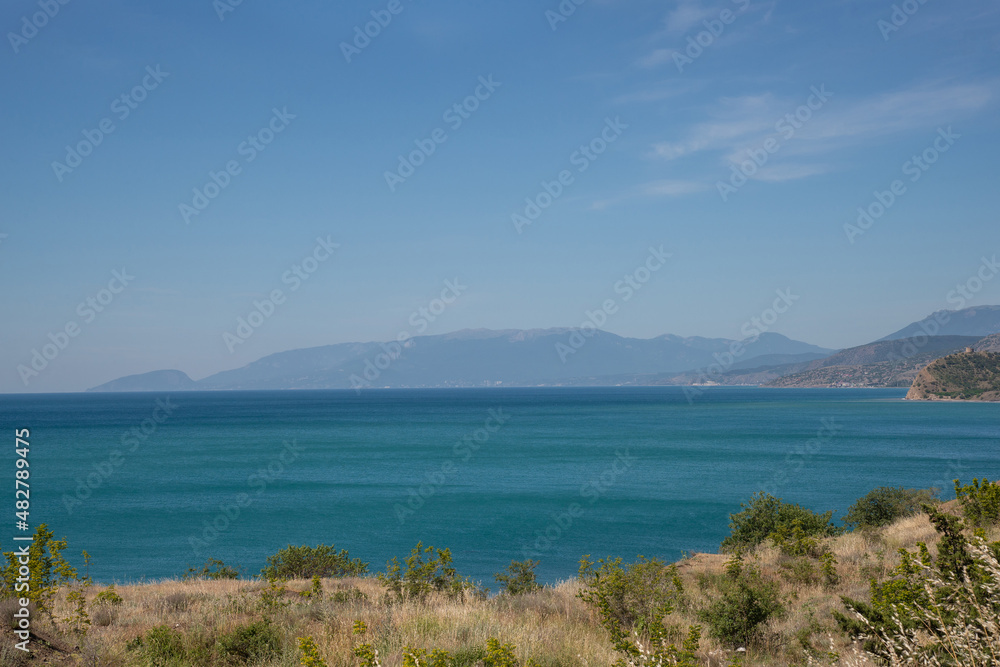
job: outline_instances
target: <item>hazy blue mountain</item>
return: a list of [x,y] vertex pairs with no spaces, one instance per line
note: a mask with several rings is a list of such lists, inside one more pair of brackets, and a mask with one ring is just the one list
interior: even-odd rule
[[956,311],[938,311],[925,318],[881,339],[881,341],[915,337],[919,335],[948,336],[968,336],[983,337],[1000,332],[1000,306],[988,306],[968,308]]
[[[401,345],[394,343],[351,343],[288,351],[270,355],[243,367],[209,376],[186,388],[204,390],[315,389],[366,387],[418,387],[553,384],[572,383],[574,378],[673,372],[708,366],[728,351],[734,340],[666,335],[650,339],[628,338],[597,330],[588,336],[576,329],[514,330],[475,330],[414,338]],[[748,344],[739,359],[741,364],[757,357],[786,362],[826,357],[834,351],[766,332]],[[146,382],[141,390],[167,390]],[[94,389],[103,392],[121,380]]]
[[154,391],[181,391],[198,389],[197,384],[184,372],[177,370],[163,370],[123,377],[87,390],[93,392],[131,392]]

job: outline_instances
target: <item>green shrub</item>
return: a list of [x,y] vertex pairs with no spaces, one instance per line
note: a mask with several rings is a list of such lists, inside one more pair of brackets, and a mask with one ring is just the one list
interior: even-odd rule
[[992,483],[985,477],[980,484],[980,479],[974,479],[971,485],[961,486],[958,479],[954,480],[956,496],[960,503],[965,517],[974,526],[986,526],[994,524],[1000,521],[1000,484]]
[[504,587],[504,592],[509,595],[517,595],[539,590],[543,587],[537,583],[534,571],[539,561],[526,560],[524,561],[512,561],[507,569],[507,573],[495,573],[495,580]]
[[791,583],[803,585],[815,585],[819,580],[819,574],[813,560],[806,557],[798,557],[779,564],[783,571],[782,576]]
[[579,579],[584,588],[578,595],[583,601],[594,607],[612,623],[628,634],[634,630],[644,635],[661,618],[687,603],[675,564],[668,566],[657,559],[646,559],[640,556],[638,562],[623,564],[622,558],[591,560],[585,555],[580,562]]
[[710,635],[724,644],[733,647],[746,647],[760,638],[764,628],[769,621],[782,615],[784,609],[779,597],[778,583],[767,579],[755,568],[734,557],[727,564],[726,575],[717,582],[719,596],[698,613],[699,618],[708,625]]
[[[29,562],[28,591],[16,593],[18,597],[25,597],[35,604],[39,613],[52,617],[51,605],[53,596],[61,585],[78,579],[76,570],[69,565],[61,553],[67,548],[67,540],[55,540],[53,531],[49,531],[46,524],[40,524],[37,528],[28,549]],[[3,584],[4,590],[0,597],[14,596],[19,574],[18,556],[13,552],[5,553],[7,563],[3,570]]]
[[429,652],[425,649],[416,649],[406,646],[403,651],[403,667],[452,667],[454,660],[450,653],[439,649],[435,649]]
[[232,631],[221,636],[218,641],[218,649],[222,657],[228,661],[243,664],[265,660],[275,657],[280,653],[282,646],[282,638],[279,632],[267,621],[260,621],[238,627]]
[[335,591],[331,594],[329,599],[336,603],[357,602],[367,600],[368,596],[359,589],[355,587],[351,587],[351,588]]
[[501,644],[499,640],[495,638],[487,639],[486,652],[483,662],[484,667],[520,667],[520,664],[516,657],[515,653],[516,647],[510,643]]
[[835,587],[840,582],[840,577],[836,569],[837,561],[835,556],[832,552],[828,551],[821,555],[820,559],[821,563],[821,572],[823,576],[823,580],[824,586],[828,589]]
[[[359,667],[380,667],[380,661],[378,652],[372,643],[362,639],[354,648],[352,653],[359,658]],[[356,620],[353,625],[353,634],[363,639],[368,634],[367,625],[362,621]]]
[[763,492],[758,492],[752,496],[749,502],[741,505],[742,511],[730,516],[730,524],[731,534],[723,540],[721,548],[725,552],[737,552],[753,548],[762,543],[776,533],[792,531],[797,524],[802,536],[811,537],[822,537],[840,534],[843,530],[832,524],[832,511],[819,514],[795,504],[784,502],[780,499]]
[[91,623],[90,617],[86,610],[86,589],[82,590],[73,590],[68,593],[66,597],[66,602],[73,607],[72,613],[63,619],[63,621],[73,633],[82,636],[86,634]]
[[893,572],[893,578],[883,582],[871,581],[871,602],[841,598],[853,617],[834,612],[834,616],[842,631],[852,639],[862,641],[864,650],[882,664],[924,664],[966,666],[995,665],[999,647],[996,628],[1000,625],[1000,601],[996,594],[1000,581],[1000,564],[996,548],[978,537],[969,540],[963,533],[964,526],[959,519],[927,506],[928,515],[940,535],[935,558],[923,543],[917,552],[900,551],[901,563]]
[[153,628],[146,632],[136,643],[151,667],[170,667],[181,664],[186,656],[182,634],[166,625],[162,625]]
[[769,538],[785,555],[796,556],[810,556],[819,557],[819,542],[818,538],[808,533],[802,524],[801,520],[797,518],[790,524],[779,524]]
[[303,667],[328,667],[320,655],[314,639],[310,636],[298,638],[299,646],[300,665]]
[[687,604],[682,585],[675,565],[667,566],[659,560],[640,557],[638,562],[623,565],[621,558],[590,561],[587,555],[581,559],[579,578],[584,587],[577,596],[597,611],[603,627],[608,631],[613,647],[624,656],[615,665],[659,665],[663,664],[686,665],[691,664],[700,639],[700,627],[693,626],[681,650],[668,643],[668,631],[663,619],[676,608]]
[[936,502],[938,493],[937,489],[908,489],[900,487],[878,487],[856,501],[849,509],[843,519],[848,528],[852,529],[876,528],[891,524],[898,519],[920,513],[922,505]]
[[233,580],[239,578],[239,572],[234,568],[227,566],[222,560],[209,558],[201,568],[190,567],[182,577],[183,580],[194,580],[198,579],[213,580]]
[[333,545],[320,544],[315,547],[290,545],[267,559],[268,564],[262,571],[262,576],[266,579],[310,579],[314,576],[327,578],[364,575],[368,570],[368,564],[358,559],[350,559],[348,550],[337,551]]
[[405,572],[395,556],[387,565],[387,572],[377,574],[378,581],[387,587],[389,592],[399,599],[408,599],[423,600],[432,592],[439,592],[453,598],[461,597],[467,592],[475,594],[481,593],[476,585],[467,578],[460,575],[452,565],[452,557],[449,549],[438,549],[432,546],[424,547],[419,541],[406,559],[406,567]]
[[92,604],[96,606],[119,606],[123,603],[123,599],[117,593],[113,584],[106,589],[97,594]]

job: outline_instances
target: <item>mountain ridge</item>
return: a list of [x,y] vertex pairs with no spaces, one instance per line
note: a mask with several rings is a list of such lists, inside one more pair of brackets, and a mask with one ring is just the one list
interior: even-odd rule
[[956,311],[938,311],[872,343],[841,350],[823,348],[767,331],[745,341],[668,334],[646,339],[624,337],[601,330],[566,327],[542,329],[465,329],[441,334],[414,337],[402,342],[352,342],[283,351],[264,356],[239,368],[219,372],[196,381],[179,371],[158,371],[115,379],[87,391],[127,391],[328,389],[391,387],[423,387],[735,384],[776,387],[909,386],[924,367],[936,359],[968,348],[1000,352],[1000,306],[979,306]]

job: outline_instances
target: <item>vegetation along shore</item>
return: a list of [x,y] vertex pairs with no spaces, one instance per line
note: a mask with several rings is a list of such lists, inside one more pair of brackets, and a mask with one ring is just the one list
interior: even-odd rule
[[[271,556],[260,574],[249,578],[215,558],[176,579],[136,585],[99,585],[63,559],[69,545],[41,525],[31,546],[29,592],[14,594],[19,574],[17,556],[8,552],[0,611],[2,630],[1,665],[15,667],[39,664],[94,667],[351,666],[510,667],[700,665],[923,665],[986,666],[1000,663],[1000,485],[978,479],[967,485],[955,482],[957,500],[941,503],[936,491],[881,487],[858,500],[837,525],[830,512],[818,513],[760,492],[731,516],[731,531],[717,554],[692,554],[671,565],[654,558],[582,557],[578,577],[550,587],[537,583],[534,561],[514,562],[497,575],[493,593],[457,572],[448,549],[419,544],[401,561],[395,558],[380,572],[332,545],[290,546]],[[27,600],[31,613],[28,653],[17,648],[18,611]]]

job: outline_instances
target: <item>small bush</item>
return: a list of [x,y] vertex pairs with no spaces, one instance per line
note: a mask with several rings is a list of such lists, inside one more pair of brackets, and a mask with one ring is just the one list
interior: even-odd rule
[[824,587],[830,589],[836,586],[841,580],[836,568],[837,560],[833,552],[827,551],[820,556],[821,566],[821,571],[823,578]]
[[419,541],[406,559],[406,567],[405,572],[395,556],[387,565],[387,572],[378,574],[377,579],[398,599],[408,599],[423,600],[432,592],[439,592],[453,598],[460,598],[467,592],[475,594],[480,593],[478,587],[466,577],[459,575],[452,565],[450,549],[438,549],[432,546],[424,547]]
[[494,579],[504,587],[504,592],[509,595],[517,595],[532,592],[543,588],[537,582],[534,570],[538,566],[538,561],[527,560],[523,561],[512,561],[507,569],[507,573],[496,573]]
[[151,628],[137,643],[143,654],[154,667],[164,667],[180,663],[185,657],[184,644],[182,634],[166,625]]
[[815,566],[812,560],[806,557],[799,557],[791,560],[780,565],[783,571],[782,576],[791,583],[807,586],[816,584],[819,580],[819,575]]
[[494,638],[487,639],[486,653],[483,659],[483,663],[484,667],[520,667],[520,664],[515,655],[516,646],[510,643],[501,643],[498,639]]
[[439,649],[435,649],[429,652],[425,649],[416,649],[406,645],[403,650],[403,667],[452,667],[454,664],[454,660],[450,653]]
[[238,570],[225,564],[222,560],[209,558],[206,562],[200,569],[193,567],[189,568],[186,573],[182,576],[182,580],[195,580],[199,579],[212,580],[234,580],[239,578],[239,574]]
[[120,606],[124,601],[115,589],[114,585],[110,585],[107,589],[98,593],[91,605],[98,606]]
[[765,578],[757,569],[734,558],[727,565],[727,573],[718,583],[719,596],[697,615],[708,625],[710,635],[726,645],[734,647],[745,647],[760,639],[764,627],[771,619],[779,617],[784,610],[779,598],[779,590],[776,583]]
[[86,609],[86,589],[82,590],[73,590],[68,593],[66,597],[66,602],[73,607],[72,613],[63,619],[63,622],[68,625],[71,632],[81,636],[86,634],[91,623],[91,619]]
[[862,641],[864,650],[880,664],[957,665],[964,667],[995,665],[1000,654],[1000,603],[997,598],[1000,581],[1000,562],[997,558],[997,544],[988,544],[980,537],[968,538],[963,533],[964,526],[959,519],[928,508],[931,520],[940,535],[936,557],[921,543],[918,552],[900,551],[901,562],[894,572],[894,578],[882,583],[871,581],[871,603],[842,598],[852,617],[833,612],[840,629],[852,639]]
[[900,487],[878,487],[856,501],[849,509],[843,519],[846,526],[851,529],[877,528],[891,524],[898,519],[920,513],[922,506],[937,501],[938,489],[908,489]]
[[118,614],[117,610],[113,607],[102,605],[96,608],[92,614],[92,621],[95,626],[102,627],[107,627],[113,624],[117,618]]
[[336,603],[361,602],[368,599],[367,595],[359,589],[355,587],[335,591],[328,596],[330,600]]
[[585,602],[606,614],[615,625],[623,629],[627,634],[636,631],[643,635],[660,618],[685,605],[683,587],[674,565],[668,566],[656,559],[646,559],[642,557],[636,563],[624,564],[621,558],[592,561],[585,555],[580,561],[579,578],[585,588],[577,595]]
[[328,667],[320,655],[314,640],[311,636],[298,638],[300,663],[301,667]]
[[320,544],[315,547],[290,545],[267,559],[268,564],[262,571],[262,577],[266,579],[310,579],[314,576],[325,578],[338,578],[348,576],[360,576],[368,572],[368,564],[358,559],[350,559],[348,550],[337,551],[333,545]]
[[821,537],[837,535],[844,531],[831,523],[832,511],[819,514],[795,504],[784,502],[780,499],[763,492],[755,493],[749,502],[741,505],[743,511],[730,515],[731,534],[723,540],[721,548],[725,552],[738,552],[753,548],[762,543],[776,533],[789,532],[797,527],[803,537]]
[[[77,573],[64,558],[62,553],[67,547],[67,540],[54,540],[54,532],[48,529],[46,524],[40,524],[36,529],[28,549],[30,572],[28,576],[29,589],[23,595],[35,603],[39,613],[52,617],[51,606],[55,593],[61,585],[78,579]],[[8,564],[2,569],[4,591],[0,592],[0,597],[14,595],[20,568],[17,555],[13,552],[4,553]]]
[[962,486],[958,479],[954,480],[956,496],[960,503],[965,517],[973,526],[980,527],[988,526],[1000,522],[1000,484],[992,483],[985,477],[980,484],[980,479],[974,479],[971,485]]
[[701,629],[697,626],[692,626],[681,650],[668,642],[674,629],[667,629],[663,619],[677,607],[686,605],[683,588],[675,565],[667,566],[655,559],[648,560],[642,557],[635,563],[623,565],[621,559],[590,561],[587,555],[581,561],[579,579],[585,587],[577,596],[597,611],[603,627],[608,631],[612,645],[623,656],[615,664],[620,666],[693,665],[693,656],[698,647]]
[[235,661],[238,665],[265,660],[275,657],[280,653],[282,646],[282,639],[280,633],[267,621],[261,621],[238,627],[232,631],[220,637],[218,641],[218,649],[222,657],[231,662]]
[[819,541],[817,537],[809,534],[803,526],[801,519],[794,519],[791,524],[779,524],[769,538],[782,553],[792,556],[810,556],[819,557]]

